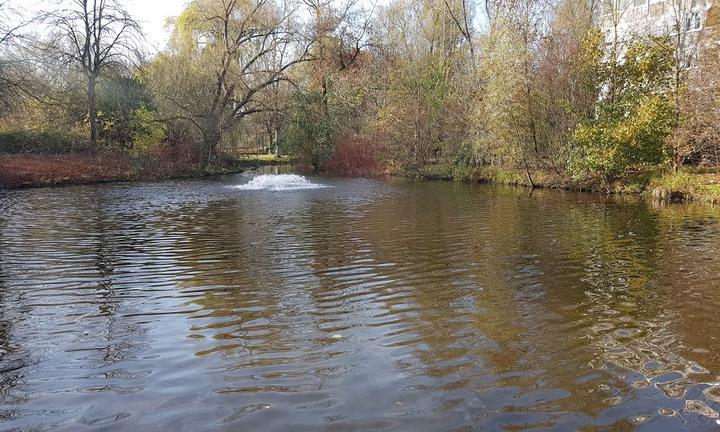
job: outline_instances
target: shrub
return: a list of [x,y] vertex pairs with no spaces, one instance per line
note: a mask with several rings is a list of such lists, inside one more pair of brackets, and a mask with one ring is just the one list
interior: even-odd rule
[[0,153],[12,153],[10,154],[25,153],[59,154],[73,152],[84,151],[89,149],[88,145],[82,141],[77,139],[71,132],[48,129],[49,130],[22,130],[0,131]]
[[602,65],[605,80],[602,95],[596,104],[594,117],[577,125],[573,132],[569,154],[569,169],[577,176],[601,177],[608,183],[614,177],[631,169],[647,165],[664,163],[669,159],[670,150],[666,142],[674,123],[675,112],[671,97],[670,82],[673,54],[672,47],[665,38],[655,38],[648,42],[637,42],[630,45],[623,59],[616,59]]
[[133,111],[132,117],[135,128],[132,149],[136,155],[147,153],[160,144],[166,136],[165,129],[162,124],[157,121],[157,116],[155,111],[148,110],[144,105]]
[[577,125],[573,135],[573,141],[576,151],[570,165],[570,170],[579,173],[590,173],[597,174],[609,179],[621,174],[631,168],[649,164],[658,164],[667,161],[670,152],[664,138],[672,131],[673,112],[671,102],[666,98],[659,96],[651,96],[642,100],[626,115],[619,118],[609,118]]
[[384,165],[380,159],[380,154],[383,147],[377,139],[346,135],[336,140],[333,153],[327,164],[327,169],[333,172],[348,175],[371,174],[381,173],[384,169]]
[[314,169],[324,168],[333,153],[335,126],[332,116],[327,110],[322,93],[315,91],[305,95],[301,94],[297,95],[291,104],[289,111],[289,123],[280,143],[283,151],[292,155],[297,158],[299,162],[312,165]]

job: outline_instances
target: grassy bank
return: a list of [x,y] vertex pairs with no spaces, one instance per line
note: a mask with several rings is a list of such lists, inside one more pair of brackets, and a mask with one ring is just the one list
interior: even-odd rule
[[270,155],[264,155],[238,159],[232,158],[223,158],[203,168],[196,159],[187,154],[158,154],[150,157],[134,158],[122,152],[107,152],[101,153],[81,152],[64,154],[0,154],[0,188],[8,189],[128,181],[142,181],[175,178],[197,177],[236,173],[254,169],[262,166],[288,163],[287,159]]
[[652,193],[660,189],[664,189],[680,199],[688,200],[713,204],[720,204],[720,172],[704,172],[700,170],[688,171],[654,177],[650,181],[645,193]]
[[638,195],[643,197],[675,201],[692,201],[713,204],[720,203],[720,171],[693,169],[683,170],[674,174],[664,170],[649,170],[629,173],[609,184],[591,180],[578,180],[563,176],[552,170],[532,170],[529,174],[523,170],[490,166],[468,167],[451,164],[433,164],[404,174],[414,177],[428,179],[487,183],[585,191],[591,191],[605,193]]
[[[261,167],[291,163],[290,159],[273,155],[254,155],[237,158],[223,158],[204,168],[193,158],[187,155],[161,154],[148,158],[133,158],[123,153],[95,153],[84,152],[57,155],[47,154],[0,154],[0,188],[21,188],[128,181],[137,181],[208,176],[237,173]],[[671,201],[693,201],[720,205],[720,171],[693,169],[673,174],[665,170],[646,171],[629,173],[608,185],[589,180],[581,181],[563,176],[552,170],[533,170],[528,173],[523,170],[489,166],[468,167],[451,164],[433,164],[418,169],[396,173],[402,175],[424,179],[487,183],[572,190],[635,195]]]
[[262,154],[258,155],[252,155],[242,156],[234,159],[235,163],[245,169],[255,169],[264,166],[274,166],[292,163],[293,161],[290,157],[286,156],[270,154]]

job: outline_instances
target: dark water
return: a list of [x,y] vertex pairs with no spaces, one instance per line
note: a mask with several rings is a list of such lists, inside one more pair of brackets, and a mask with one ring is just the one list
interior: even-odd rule
[[679,206],[656,208],[647,203],[577,194],[443,183],[330,179],[310,179],[330,188],[286,191],[248,191],[227,186],[247,182],[248,176],[214,180],[43,189],[0,193],[0,430],[345,431],[546,430],[719,430],[720,376],[720,208]]

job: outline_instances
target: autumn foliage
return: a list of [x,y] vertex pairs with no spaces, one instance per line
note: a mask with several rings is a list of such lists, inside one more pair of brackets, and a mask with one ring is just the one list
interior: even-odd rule
[[385,163],[381,160],[382,151],[384,146],[378,138],[374,137],[363,137],[351,135],[346,135],[338,139],[331,157],[327,165],[328,171],[339,174],[348,175],[381,174],[385,169]]

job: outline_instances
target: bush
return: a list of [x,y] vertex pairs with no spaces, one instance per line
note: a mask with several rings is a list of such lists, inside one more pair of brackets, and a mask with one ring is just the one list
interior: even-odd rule
[[332,155],[327,164],[327,169],[333,172],[348,175],[371,174],[377,174],[384,171],[384,165],[380,159],[380,154],[383,147],[376,139],[370,138],[364,138],[356,136],[343,136],[337,140]]
[[325,103],[321,92],[311,92],[306,95],[298,94],[292,102],[289,112],[289,123],[280,143],[283,151],[296,157],[299,162],[308,164],[317,169],[324,168],[334,151],[335,123],[330,113],[326,112]]
[[630,45],[624,58],[612,60],[600,67],[604,74],[603,95],[596,104],[596,115],[591,119],[577,125],[573,132],[569,154],[569,169],[578,177],[601,177],[607,184],[615,177],[631,169],[667,162],[671,152],[665,140],[672,131],[675,115],[670,86],[673,54],[672,45],[664,38],[655,38],[648,42],[637,42]]
[[89,149],[88,144],[78,139],[72,134],[66,131],[50,130],[16,130],[14,131],[0,131],[0,153],[12,153],[10,154],[25,153],[58,154],[73,152],[85,151]]
[[157,121],[157,116],[155,111],[148,110],[144,105],[133,111],[132,116],[135,127],[132,146],[132,151],[137,155],[146,154],[161,143],[166,137],[165,129],[162,124]]
[[145,86],[134,77],[111,77],[102,80],[101,84],[98,88],[97,102],[99,130],[99,138],[106,146],[127,149],[139,154],[148,150],[149,146],[156,145],[162,140],[163,136],[160,126],[155,122],[156,116],[152,108],[152,101]]
[[649,164],[658,164],[666,162],[669,156],[669,148],[664,140],[672,129],[673,115],[672,104],[666,97],[652,96],[641,101],[627,114],[618,118],[609,118],[578,125],[573,133],[573,142],[576,152],[571,161],[570,168],[572,172],[597,174],[609,179],[621,174],[629,169]]

